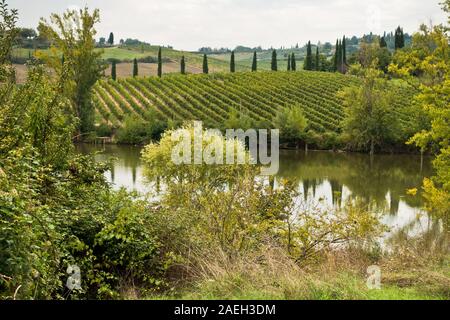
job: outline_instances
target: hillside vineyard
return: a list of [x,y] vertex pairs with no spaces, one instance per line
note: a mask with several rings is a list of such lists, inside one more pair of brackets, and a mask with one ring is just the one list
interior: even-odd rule
[[[207,125],[220,127],[233,110],[246,114],[256,121],[272,122],[277,112],[285,107],[298,106],[302,108],[311,128],[318,132],[339,132],[344,115],[343,105],[337,95],[340,90],[348,86],[357,85],[360,80],[352,76],[333,73],[300,71],[302,72],[244,72],[231,74],[219,73],[208,75],[168,75],[161,78],[154,77],[121,79],[117,81],[109,80],[100,80],[95,88],[94,101],[98,118],[119,128],[125,115],[134,114],[145,118],[149,109],[154,109],[164,118],[176,120],[201,120]],[[392,86],[396,93],[396,100],[392,107],[398,116],[398,120],[407,126],[410,119],[407,108],[411,103],[414,92],[412,88],[401,86]]]

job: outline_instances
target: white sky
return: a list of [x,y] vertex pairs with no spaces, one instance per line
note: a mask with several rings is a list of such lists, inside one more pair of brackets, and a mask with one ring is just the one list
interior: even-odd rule
[[442,23],[446,21],[446,17],[439,5],[440,0],[309,0],[129,0],[8,0],[10,7],[19,9],[19,26],[36,27],[40,17],[47,17],[53,12],[60,13],[69,7],[82,7],[86,5],[90,8],[100,8],[102,22],[97,26],[98,36],[108,37],[110,31],[114,32],[116,41],[122,38],[136,38],[154,44],[171,45],[178,49],[195,50],[203,46],[233,48],[237,45],[271,47],[290,46],[298,43],[303,44],[309,40],[315,43],[319,41],[334,43],[336,38],[343,36],[361,35],[368,32],[380,33],[393,30],[400,24],[409,33],[416,31],[421,23]]

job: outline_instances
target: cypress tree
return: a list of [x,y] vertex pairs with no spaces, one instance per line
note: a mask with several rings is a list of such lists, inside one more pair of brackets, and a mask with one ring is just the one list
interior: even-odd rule
[[311,43],[312,42],[308,41],[307,48],[307,52],[306,59],[304,65],[304,69],[307,70],[313,70],[313,63],[312,52]]
[[138,75],[138,63],[136,57],[133,62],[133,77],[137,77]]
[[158,66],[157,73],[158,77],[162,78],[162,51],[161,47],[159,47],[158,54]]
[[208,55],[204,54],[203,59],[203,72],[204,74],[208,74],[209,73],[209,69],[208,64],[207,56]]
[[116,70],[116,61],[114,60],[112,61],[111,76],[114,81],[115,81],[117,77]]
[[341,72],[342,70],[343,52],[342,48],[342,44],[341,40],[338,41],[337,56],[337,71]]
[[320,70],[320,60],[319,51],[319,47],[318,44],[316,49],[315,64],[315,70],[318,71]]
[[183,74],[183,76],[186,72],[185,67],[185,59],[184,54],[181,59],[180,66],[181,70],[181,74]]
[[404,35],[403,30],[399,25],[395,32],[395,50],[403,48],[405,45]]
[[253,55],[252,68],[252,72],[256,72],[257,70],[257,55],[256,50]]
[[333,66],[333,70],[336,72],[338,69],[338,62],[339,48],[339,44],[338,40],[336,40],[335,51],[334,59],[333,64],[334,62]]
[[296,71],[296,60],[295,55],[296,54],[292,53],[291,60],[291,69],[292,71]]
[[108,44],[112,46],[113,44],[114,46],[114,34],[111,32],[108,39]]
[[276,50],[273,50],[272,54],[271,69],[272,71],[276,71],[278,70],[277,67],[277,54]]
[[344,35],[342,42],[342,60],[343,66],[347,65],[347,61],[346,44],[346,38]]
[[385,48],[387,47],[387,43],[384,36],[380,38],[380,48]]
[[289,53],[288,58],[287,71],[291,71],[291,56]]
[[230,72],[233,73],[235,72],[235,55],[233,50],[231,54],[230,68]]

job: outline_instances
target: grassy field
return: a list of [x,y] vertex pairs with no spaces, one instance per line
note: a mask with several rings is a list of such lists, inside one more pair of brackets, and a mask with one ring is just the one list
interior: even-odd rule
[[[450,296],[450,270],[447,255],[430,256],[424,253],[422,258],[415,258],[401,254],[390,256],[373,257],[358,249],[330,252],[318,258],[316,262],[310,262],[307,267],[301,267],[283,254],[268,248],[266,252],[248,256],[244,259],[231,260],[225,257],[218,257],[202,264],[201,272],[193,277],[194,281],[186,284],[173,294],[147,297],[151,299],[180,299],[197,300],[201,299],[212,300],[222,299],[231,300],[448,300]],[[381,272],[380,289],[367,287],[367,267],[374,264],[379,265]]]

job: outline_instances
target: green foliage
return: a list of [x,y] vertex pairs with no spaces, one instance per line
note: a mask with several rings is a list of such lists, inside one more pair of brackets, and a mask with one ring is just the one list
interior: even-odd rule
[[[94,130],[94,114],[95,110],[92,104],[92,89],[98,79],[102,77],[105,65],[100,62],[101,51],[96,50],[95,45],[95,39],[96,33],[95,26],[100,20],[99,10],[94,10],[91,14],[87,7],[79,11],[75,10],[68,10],[63,15],[52,14],[50,20],[41,19],[38,29],[41,36],[49,40],[53,44],[49,52],[41,52],[37,57],[45,61],[47,65],[53,69],[59,77],[67,72],[66,82],[63,87],[64,94],[70,98],[74,106],[74,112],[79,121],[79,134],[85,134]],[[64,57],[65,62],[62,66],[60,57],[61,53]]]
[[385,47],[381,47],[378,40],[374,40],[372,43],[362,42],[359,50],[357,54],[357,59],[360,64],[363,68],[368,68],[374,65],[379,69],[385,73],[388,71],[388,67],[392,60],[392,56],[389,50]]
[[223,130],[230,129],[241,129],[245,131],[252,128],[255,128],[255,121],[251,120],[253,119],[245,113],[241,112],[239,112],[236,110],[232,110],[229,114],[223,125]]
[[117,136],[117,142],[119,143],[139,145],[150,142],[150,141],[159,140],[162,134],[167,128],[167,122],[160,120],[154,112],[150,112],[143,118],[139,117],[135,115],[126,116],[123,123],[122,127],[118,129]]
[[375,151],[375,147],[394,142],[398,139],[400,129],[396,116],[392,109],[394,92],[390,90],[386,90],[387,82],[380,78],[380,72],[372,67],[364,71],[363,85],[360,87],[351,87],[344,90],[339,95],[345,106],[346,117],[343,124],[344,134],[350,144],[357,148],[361,148],[364,150],[369,150],[372,155]]
[[[420,91],[415,100],[425,113],[430,121],[428,128],[420,131],[408,142],[416,145],[423,152],[429,148],[433,150],[438,150],[434,165],[437,174],[432,180],[426,179],[423,183],[429,210],[435,213],[437,217],[444,218],[447,225],[450,214],[449,208],[450,198],[450,132],[449,128],[450,116],[450,82],[449,27],[442,25],[433,26],[432,30],[422,24],[419,32],[413,36],[413,44],[411,48],[397,51],[393,63],[389,68],[390,72],[405,79],[414,85],[419,84]],[[443,3],[443,10],[449,13],[449,1]]]
[[[145,205],[124,191],[113,192],[103,176],[109,166],[96,163],[92,156],[76,156],[72,142],[73,125],[77,123],[71,117],[70,112],[73,102],[69,91],[64,90],[66,83],[74,77],[71,72],[50,73],[42,66],[29,66],[27,83],[19,87],[8,81],[10,65],[0,64],[0,75],[5,83],[0,88],[0,135],[1,139],[0,166],[0,299],[117,298],[120,290],[129,283],[138,284],[143,289],[159,289],[163,284],[163,275],[170,262],[159,250],[160,242],[152,227],[150,215],[153,211],[147,211]],[[81,269],[82,290],[69,291],[65,285],[69,276],[66,272],[69,265],[76,265]],[[9,35],[9,28],[14,28],[14,20],[3,2],[2,13],[4,33]],[[8,37],[1,37],[1,52],[7,52],[12,43]]]
[[302,111],[301,107],[297,106],[293,106],[284,109],[278,113],[274,121],[274,127],[280,130],[280,138],[287,142],[297,142],[303,139],[305,139],[308,122]]

